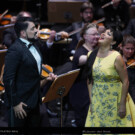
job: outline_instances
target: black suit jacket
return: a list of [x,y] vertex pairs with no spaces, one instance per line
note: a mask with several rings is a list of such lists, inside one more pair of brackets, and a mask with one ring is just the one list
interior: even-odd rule
[[[29,106],[27,107],[34,108],[40,100],[41,102],[40,91],[40,74],[38,71],[38,69],[37,64],[35,59],[29,50],[26,46],[20,39],[16,39],[16,40],[13,45],[9,48],[5,57],[5,66],[3,79],[5,87],[5,93],[6,97],[7,97],[5,102],[6,102],[8,106],[14,106],[20,103],[21,102],[23,102]],[[39,49],[35,46],[38,52],[40,53]]]

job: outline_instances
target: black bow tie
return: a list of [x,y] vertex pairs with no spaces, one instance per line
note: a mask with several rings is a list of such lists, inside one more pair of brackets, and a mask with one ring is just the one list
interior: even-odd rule
[[34,45],[31,43],[29,44],[28,45],[28,49],[32,46]]

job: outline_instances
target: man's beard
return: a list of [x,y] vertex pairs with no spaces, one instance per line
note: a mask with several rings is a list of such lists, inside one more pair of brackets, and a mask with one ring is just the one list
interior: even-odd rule
[[36,42],[38,39],[39,38],[28,38],[28,42],[29,41],[32,43]]
[[32,43],[36,42],[38,39],[36,35],[38,33],[35,33],[33,38],[29,38],[27,35],[27,40],[31,42]]

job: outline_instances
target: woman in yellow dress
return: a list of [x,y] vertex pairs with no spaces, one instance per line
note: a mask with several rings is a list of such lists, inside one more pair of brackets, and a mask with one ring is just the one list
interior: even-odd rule
[[[114,31],[111,29],[107,29],[104,34],[103,32],[99,40],[99,48],[92,69],[92,73],[89,69],[88,75],[89,85],[90,104],[91,102],[88,112],[86,120],[85,127],[131,127],[135,126],[135,112],[134,114],[131,112],[135,111],[135,107],[132,100],[128,94],[128,88],[129,84],[126,66],[120,53],[116,51],[111,49],[111,45],[114,44],[118,44],[122,41],[123,37],[119,31]],[[87,68],[91,69],[91,67],[86,66],[88,67]],[[87,65],[89,62],[88,60]]]

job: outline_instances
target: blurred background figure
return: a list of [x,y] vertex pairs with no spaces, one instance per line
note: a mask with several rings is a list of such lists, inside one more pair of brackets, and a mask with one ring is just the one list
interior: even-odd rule
[[[131,0],[107,0],[103,2],[102,3],[102,7],[104,11],[104,15],[106,19],[105,24],[106,27],[114,27],[116,29],[121,30],[125,29],[125,28],[127,25],[130,19],[130,10]],[[106,5],[107,3],[111,3],[108,6],[104,7],[105,3]]]
[[123,35],[129,35],[127,34],[132,35],[135,39],[135,19],[133,18],[132,20],[131,18],[126,28],[122,31]]
[[[10,47],[13,42],[14,42],[17,37],[16,33],[15,32],[14,27],[12,27],[5,29],[3,32],[3,38],[2,45],[5,45],[8,49]],[[12,20],[11,18],[11,23],[14,24],[19,18],[24,17],[32,17],[32,14],[30,12],[24,11],[20,11],[22,12],[19,12],[17,16],[13,16]]]
[[[70,26],[64,30],[67,32],[71,32],[78,29],[83,28],[83,26],[87,23],[92,23],[90,22],[94,21],[94,8],[91,2],[86,2],[84,3],[83,3],[80,9],[80,11],[81,21],[72,23],[71,26]],[[68,49],[69,53],[70,56],[74,54],[75,53],[75,49],[79,40],[81,39],[80,34],[80,32],[78,32],[72,36],[71,35],[72,41],[70,44],[67,49]]]
[[129,87],[128,91],[132,98],[135,104],[135,38],[133,36],[129,35],[125,35],[123,39],[123,41],[120,47],[120,51],[126,64],[128,73],[129,83]]

